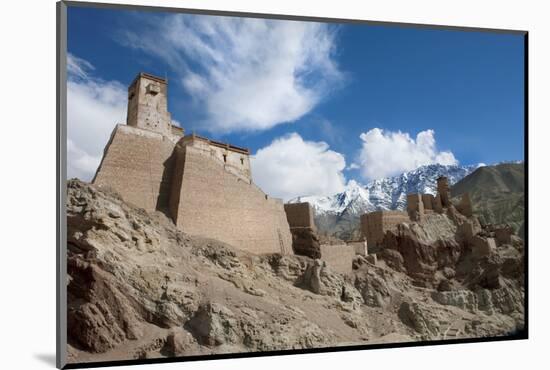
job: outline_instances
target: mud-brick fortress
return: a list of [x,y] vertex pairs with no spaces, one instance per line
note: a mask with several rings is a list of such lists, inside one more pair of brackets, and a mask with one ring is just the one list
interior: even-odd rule
[[159,210],[168,215],[181,230],[193,235],[200,235],[219,240],[253,253],[292,253],[292,237],[282,201],[268,196],[251,181],[249,150],[195,135],[185,135],[182,128],[172,125],[171,116],[167,108],[167,83],[165,79],[141,72],[128,88],[128,108],[126,125],[120,124],[115,127],[105,148],[103,158],[93,180],[96,185],[110,187],[121,195],[123,199],[149,211]]
[[[167,106],[167,80],[141,72],[128,87],[127,123],[116,125],[105,148],[103,157],[93,180],[94,185],[109,187],[121,195],[124,200],[149,211],[161,211],[171,218],[177,227],[186,233],[220,240],[242,250],[256,254],[278,253],[283,254],[298,254],[321,259],[335,270],[345,273],[351,271],[353,258],[357,254],[370,258],[368,247],[381,244],[387,231],[395,229],[398,224],[421,220],[431,212],[442,213],[451,203],[447,178],[438,178],[438,195],[422,194],[408,194],[407,199],[407,212],[393,211],[379,211],[361,215],[362,239],[354,242],[321,242],[315,226],[313,210],[308,203],[283,204],[282,200],[270,197],[252,182],[249,150],[196,135],[185,135],[183,128],[173,125]],[[467,194],[456,208],[464,215],[472,216],[471,201]]]

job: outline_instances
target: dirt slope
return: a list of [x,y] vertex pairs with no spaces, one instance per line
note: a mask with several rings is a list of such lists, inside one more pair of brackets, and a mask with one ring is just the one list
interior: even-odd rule
[[[289,349],[373,343],[503,335],[523,329],[522,246],[516,239],[509,245],[499,245],[498,251],[484,258],[473,258],[468,247],[455,239],[456,228],[447,219],[431,221],[388,236],[388,245],[375,266],[360,257],[354,261],[355,271],[348,276],[335,273],[321,261],[299,256],[251,255],[215,240],[189,236],[181,232],[161,213],[149,213],[127,204],[115,193],[72,179],[68,185],[68,314],[69,362],[79,362]],[[444,242],[433,234],[439,227],[442,231]],[[402,248],[409,246],[409,253]]]

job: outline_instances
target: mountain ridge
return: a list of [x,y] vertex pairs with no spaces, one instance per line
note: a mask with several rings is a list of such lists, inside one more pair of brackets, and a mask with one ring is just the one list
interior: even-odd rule
[[302,196],[291,199],[288,203],[308,202],[313,207],[317,226],[321,232],[334,235],[342,239],[352,239],[359,238],[357,225],[361,214],[378,210],[404,210],[406,206],[406,194],[411,193],[423,193],[436,194],[436,179],[441,176],[446,176],[451,186],[483,165],[482,164],[462,166],[458,165],[448,165],[432,164],[422,166],[395,176],[372,181],[365,185],[360,184],[354,180],[349,181],[344,191],[331,196]]

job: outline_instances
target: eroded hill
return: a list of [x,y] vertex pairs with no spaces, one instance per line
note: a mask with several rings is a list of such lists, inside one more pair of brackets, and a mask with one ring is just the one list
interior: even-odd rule
[[524,233],[524,211],[525,207],[524,182],[524,163],[506,163],[490,166],[480,167],[472,173],[464,178],[453,186],[450,193],[454,197],[458,197],[467,192],[469,193],[472,201],[474,212],[482,223],[487,224],[510,224],[518,234],[523,237]]
[[[387,234],[375,265],[360,256],[355,258],[353,274],[345,275],[335,273],[321,261],[294,255],[252,255],[215,240],[189,236],[176,229],[172,222],[161,213],[148,213],[125,202],[115,194],[72,179],[68,184],[67,210],[68,236],[68,329],[69,362],[79,362],[236,352],[263,351],[361,344],[507,335],[523,329],[523,242],[512,235],[494,249],[480,255],[473,246],[463,240],[459,217],[448,215],[433,215],[420,224],[402,225],[394,232]],[[494,236],[490,230],[478,229],[478,237],[484,240]]]

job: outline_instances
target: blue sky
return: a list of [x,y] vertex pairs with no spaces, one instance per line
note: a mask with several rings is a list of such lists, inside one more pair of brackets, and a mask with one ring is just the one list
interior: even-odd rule
[[[523,159],[523,87],[523,37],[519,35],[351,24],[323,24],[304,22],[249,20],[198,15],[179,16],[174,14],[68,7],[69,92],[69,174],[86,178],[96,165],[99,146],[102,150],[115,122],[124,122],[126,98],[123,91],[139,71],[169,77],[169,108],[173,118],[187,130],[249,148],[255,156],[255,180],[270,193],[286,198],[297,195],[328,195],[352,180],[364,183],[376,178],[393,175],[426,163],[459,164],[491,163]],[[273,181],[279,177],[304,177],[299,181]],[[97,136],[88,134],[89,125],[98,125]],[[99,145],[84,142],[96,137]]]

